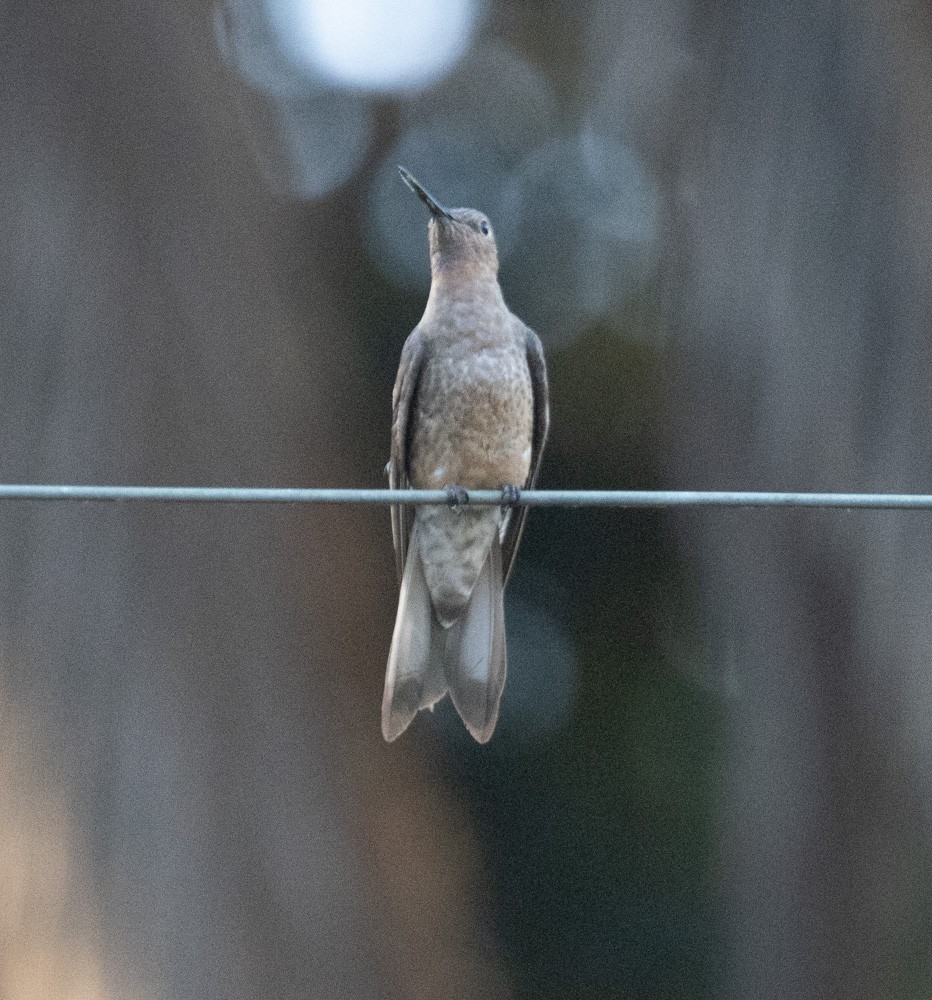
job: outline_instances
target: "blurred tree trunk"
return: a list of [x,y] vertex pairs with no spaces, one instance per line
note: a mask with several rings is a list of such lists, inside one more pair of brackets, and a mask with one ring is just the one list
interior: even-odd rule
[[[697,123],[685,134],[671,256],[676,295],[670,302],[679,374],[669,398],[673,481],[684,488],[930,491],[929,280],[932,81],[928,8],[874,4],[734,3],[693,9],[700,62],[685,120]],[[920,891],[914,873],[928,863],[923,851],[930,805],[929,655],[932,648],[932,555],[929,518],[925,514],[784,512],[694,514],[680,519],[684,543],[697,561],[711,656],[730,690],[728,781],[730,800],[724,862],[732,975],[729,996],[760,999],[793,996],[863,998],[893,995],[910,959]]]
[[[386,515],[374,510],[24,505],[2,509],[0,580],[0,834],[5,866],[0,888],[0,994],[12,998],[57,996],[326,997],[496,996],[504,992],[481,929],[472,843],[461,818],[424,783],[405,748],[382,745],[377,712],[394,595]],[[269,198],[248,164],[230,80],[217,62],[207,10],[165,5],[128,7],[40,2],[13,5],[3,16],[0,117],[0,298],[5,349],[0,374],[3,481],[228,484],[361,484],[379,481],[380,470],[354,466],[362,429],[388,416],[389,385],[377,402],[365,400],[352,309],[352,263],[333,235],[353,222],[352,205],[335,200],[313,211]]]

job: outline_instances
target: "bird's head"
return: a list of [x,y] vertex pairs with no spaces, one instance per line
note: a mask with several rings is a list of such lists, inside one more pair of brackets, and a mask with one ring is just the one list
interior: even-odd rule
[[429,230],[429,240],[432,272],[435,276],[441,273],[460,273],[476,277],[485,276],[496,277],[498,270],[498,257],[494,233],[487,217],[476,209],[462,208],[448,209],[442,205],[403,167],[399,166],[399,171],[404,182],[417,195],[430,211]]

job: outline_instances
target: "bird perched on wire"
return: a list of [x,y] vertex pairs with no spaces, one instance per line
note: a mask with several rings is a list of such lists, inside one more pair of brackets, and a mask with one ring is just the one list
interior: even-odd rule
[[501,489],[513,505],[536,478],[550,422],[545,358],[537,335],[507,309],[498,281],[498,254],[489,218],[474,209],[445,209],[404,167],[398,167],[404,181],[429,209],[429,240],[432,283],[424,315],[404,345],[394,391],[389,478],[391,488],[447,489],[452,506],[392,507],[393,538],[400,583],[399,607],[387,666],[382,712],[384,738],[391,742],[405,730],[419,709],[431,707],[448,692],[469,733],[484,744],[495,728],[507,668],[503,592],[512,567],[528,509],[519,506],[471,508],[463,503],[467,489]]

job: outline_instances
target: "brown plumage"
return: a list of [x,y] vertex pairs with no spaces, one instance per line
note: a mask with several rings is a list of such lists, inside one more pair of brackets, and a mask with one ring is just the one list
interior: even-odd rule
[[[424,316],[405,343],[393,395],[393,419],[389,475],[391,487],[493,489],[508,485],[527,489],[535,480],[548,430],[549,416],[546,367],[539,338],[507,309],[499,286],[497,249],[488,218],[473,209],[447,209],[437,203],[403,167],[402,178],[428,207],[432,284]],[[432,707],[447,691],[471,735],[485,743],[494,732],[506,671],[503,589],[511,570],[526,516],[526,509],[424,507],[392,507],[393,538],[401,587],[398,612],[387,668],[382,713],[382,732],[389,742],[403,733],[419,709]]]

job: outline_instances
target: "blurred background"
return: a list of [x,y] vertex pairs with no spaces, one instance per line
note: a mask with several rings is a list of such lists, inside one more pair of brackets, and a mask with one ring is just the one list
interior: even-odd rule
[[[534,510],[508,594],[510,673],[497,734],[487,747],[474,745],[446,702],[389,747],[379,733],[381,690],[397,595],[385,509],[54,505],[6,504],[0,515],[0,996],[7,998],[642,998],[929,997],[932,987],[932,539],[926,514],[887,512]],[[932,16],[926,3],[649,0],[409,0],[227,0],[137,5],[10,0],[2,13],[0,131],[0,481],[137,484],[379,486],[388,452],[391,390],[402,342],[421,314],[429,281],[425,211],[396,178],[402,162],[444,202],[488,211],[499,235],[506,300],[543,338],[551,371],[553,430],[540,481],[543,487],[930,491],[932,206]]]

